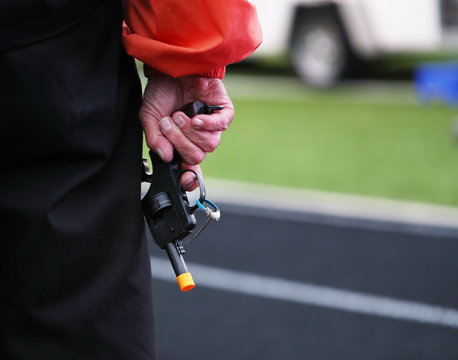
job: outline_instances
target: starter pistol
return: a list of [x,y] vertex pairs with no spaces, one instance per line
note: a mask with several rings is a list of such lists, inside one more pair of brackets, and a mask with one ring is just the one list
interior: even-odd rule
[[[164,162],[155,152],[150,150],[149,153],[152,166],[152,172],[149,168],[147,159],[143,158],[143,176],[142,181],[151,183],[149,189],[142,201],[142,207],[144,216],[149,229],[156,244],[167,253],[177,278],[181,291],[188,291],[195,287],[193,278],[187,267],[183,257],[185,253],[184,244],[195,238],[211,220],[219,220],[220,214],[218,207],[206,198],[205,186],[199,174],[193,170],[180,170],[181,157],[176,151],[172,161],[168,163]],[[187,194],[181,187],[180,180],[184,172],[193,172],[199,182],[199,198],[195,204],[190,204]],[[191,118],[199,114],[211,114],[216,110],[221,110],[224,106],[214,105],[208,105],[199,101],[189,103],[177,110],[183,112]],[[199,208],[205,211],[208,219],[196,230],[195,234],[191,235],[197,224],[194,213]]]

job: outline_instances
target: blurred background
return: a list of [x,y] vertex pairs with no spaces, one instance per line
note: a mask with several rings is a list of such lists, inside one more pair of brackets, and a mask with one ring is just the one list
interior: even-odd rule
[[222,208],[222,221],[211,224],[199,238],[189,245],[186,258],[198,286],[188,293],[180,293],[165,254],[152,243],[151,250],[160,356],[166,359],[458,359],[458,0],[255,0],[265,39],[260,48],[244,62],[229,66],[224,81],[236,108],[235,118],[217,150],[208,156],[202,166],[209,198]]

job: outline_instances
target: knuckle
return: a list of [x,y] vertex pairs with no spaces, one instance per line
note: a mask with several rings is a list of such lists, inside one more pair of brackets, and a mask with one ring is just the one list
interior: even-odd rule
[[230,122],[231,121],[226,121],[224,122],[223,122],[221,126],[221,130],[224,131],[224,130],[228,129]]
[[197,165],[201,163],[205,158],[206,156],[205,152],[197,151],[196,151],[191,154],[190,159],[191,161],[188,163],[191,165]]
[[219,128],[217,130],[223,131],[227,129],[229,126],[233,118],[225,116],[224,117],[220,117],[219,122]]
[[147,136],[146,138],[146,142],[149,149],[157,147],[158,143],[159,143],[156,138],[155,136]]
[[215,151],[219,144],[219,138],[215,138],[217,137],[213,138],[208,141],[207,142],[205,151],[207,152],[211,152]]
[[221,117],[219,117],[216,119],[215,126],[214,130],[218,130],[221,129],[222,125],[222,121]]

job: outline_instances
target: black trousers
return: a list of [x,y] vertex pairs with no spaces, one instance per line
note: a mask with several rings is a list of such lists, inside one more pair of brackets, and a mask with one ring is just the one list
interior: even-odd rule
[[0,323],[0,359],[130,359],[156,359],[153,319],[151,278],[147,243],[140,202],[141,150],[142,135],[138,120],[138,112],[141,100],[141,89],[133,60],[126,55],[120,43],[121,23],[121,3],[107,0],[76,25],[51,38],[0,53],[0,213],[1,235],[0,244],[2,297]]

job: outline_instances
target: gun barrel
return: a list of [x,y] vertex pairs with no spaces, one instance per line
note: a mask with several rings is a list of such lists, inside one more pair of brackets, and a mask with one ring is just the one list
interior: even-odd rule
[[180,287],[181,291],[188,291],[194,288],[195,284],[193,279],[191,273],[189,272],[183,257],[178,251],[174,241],[167,243],[165,249],[177,277],[177,280]]

